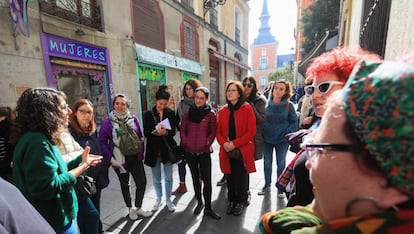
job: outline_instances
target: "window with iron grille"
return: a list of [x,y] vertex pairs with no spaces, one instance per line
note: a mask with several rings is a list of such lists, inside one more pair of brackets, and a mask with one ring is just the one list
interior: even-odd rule
[[102,30],[100,9],[99,8],[96,0],[44,0],[40,0],[39,5],[40,11],[69,21],[77,23],[97,29]]
[[199,59],[199,54],[198,49],[199,51],[198,38],[198,34],[196,30],[196,26],[192,23],[186,20],[184,20],[182,24],[182,33],[181,38],[183,39],[182,42],[182,52],[184,57],[194,60],[198,61]]
[[210,26],[215,29],[218,30],[218,14],[217,10],[215,10],[214,8],[209,10],[210,14]]

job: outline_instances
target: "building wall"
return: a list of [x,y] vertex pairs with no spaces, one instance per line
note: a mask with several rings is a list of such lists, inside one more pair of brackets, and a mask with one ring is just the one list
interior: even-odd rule
[[[255,45],[251,46],[252,68],[252,75],[255,79],[257,83],[260,87],[260,79],[258,78],[265,76],[267,77],[269,73],[276,71],[277,67],[277,52],[278,46],[277,42],[273,44],[271,44]],[[262,58],[263,57],[267,57],[268,59],[268,65],[267,69],[261,69],[260,66],[260,58]],[[266,55],[262,57],[262,49],[266,49]]]
[[302,43],[303,43],[305,39],[303,35],[303,30],[302,15],[304,10],[312,4],[312,0],[297,0],[297,24],[295,32],[296,43],[295,48],[296,48],[295,55],[295,60],[298,61],[302,60]]
[[[1,40],[5,42],[0,44],[0,59],[8,62],[0,64],[2,78],[0,81],[0,92],[6,95],[1,99],[1,104],[15,106],[15,102],[20,94],[15,91],[20,90],[25,87],[32,87],[47,86],[47,84],[40,37],[41,32],[52,34],[57,36],[106,48],[109,50],[113,80],[113,92],[123,92],[130,96],[132,100],[132,111],[137,108],[137,96],[135,91],[137,86],[134,54],[132,48],[129,0],[121,0],[116,3],[111,1],[102,1],[101,13],[103,18],[104,26],[103,33],[93,29],[52,16],[40,12],[38,6],[38,2],[29,2],[28,7],[29,13],[30,37],[24,37],[18,33],[16,43],[19,49],[15,49],[13,40],[8,8],[1,8],[0,21],[1,26],[0,29]],[[86,35],[80,36],[75,33],[75,29],[82,29]],[[4,3],[6,0],[0,0]]]
[[[384,59],[394,59],[414,49],[414,32],[411,27],[414,23],[414,19],[410,16],[414,14],[414,2],[409,0],[403,0],[399,1],[392,1],[391,4],[388,32]],[[344,0],[344,9],[342,13],[342,22],[340,29],[341,34],[340,39],[340,43],[345,46],[355,45],[359,44],[359,38],[362,21],[363,1],[348,0]],[[342,23],[346,21],[346,24]]]
[[405,54],[414,50],[414,32],[413,28],[414,22],[414,18],[412,17],[414,13],[414,1],[408,0],[401,0],[399,1],[392,1],[391,7],[389,24],[387,37],[387,41],[385,55],[385,59],[393,59]]
[[[140,109],[138,86],[136,55],[132,38],[131,13],[131,0],[110,1],[98,0],[100,7],[103,25],[103,32],[62,19],[39,12],[38,1],[29,1],[28,6],[29,23],[31,32],[30,37],[25,37],[19,34],[13,39],[7,0],[0,0],[0,59],[5,62],[0,63],[0,92],[2,96],[0,104],[14,106],[20,92],[26,87],[48,86],[45,71],[44,59],[39,33],[44,32],[72,40],[107,48],[109,51],[113,85],[111,87],[111,93],[123,92],[131,98],[132,104],[131,111],[136,114]],[[202,68],[201,80],[208,88],[210,83],[209,70],[209,40],[213,39],[219,42],[221,48],[219,52],[233,59],[236,52],[241,56],[241,63],[248,65],[248,13],[249,9],[245,0],[227,1],[226,5],[217,7],[219,14],[219,31],[213,30],[209,25],[208,12],[204,21],[202,0],[194,0],[194,12],[185,11],[178,0],[164,0],[159,2],[164,19],[165,29],[165,37],[166,53],[175,54],[176,49],[180,49],[180,23],[184,17],[189,17],[196,22],[199,38],[200,58],[199,62]],[[224,103],[225,97],[224,87],[227,79],[234,79],[234,64],[228,62],[220,61],[220,103]],[[235,7],[242,12],[241,33],[240,44],[235,43],[234,22],[234,11]],[[182,85],[180,71],[172,68],[166,68],[167,82],[177,86]],[[86,34],[80,37],[75,32],[79,28]],[[242,77],[247,75],[247,69],[242,69]]]

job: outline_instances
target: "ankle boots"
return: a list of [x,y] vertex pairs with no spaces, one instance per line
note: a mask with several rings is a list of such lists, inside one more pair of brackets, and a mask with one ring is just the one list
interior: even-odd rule
[[185,193],[187,192],[187,188],[185,183],[181,183],[181,181],[179,185],[172,193],[172,195],[176,195]]

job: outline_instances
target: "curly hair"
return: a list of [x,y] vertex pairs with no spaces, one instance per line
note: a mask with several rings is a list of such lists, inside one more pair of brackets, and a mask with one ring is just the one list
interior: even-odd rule
[[61,131],[65,128],[66,121],[65,117],[62,113],[60,105],[62,100],[66,100],[66,95],[61,91],[50,88],[31,88],[24,91],[17,102],[16,112],[17,116],[12,129],[11,137],[11,142],[14,146],[18,141],[27,131],[37,131],[42,133],[54,144],[58,144],[61,140]]
[[[77,132],[83,132],[83,131],[77,119],[76,113],[81,106],[85,105],[89,105],[92,109],[92,111],[94,107],[91,101],[87,99],[79,99],[73,104],[72,109],[71,107],[72,112],[69,117],[71,127]],[[96,124],[94,119],[95,117],[94,113],[92,112],[91,120],[90,121],[88,126],[88,130],[90,133],[94,133],[96,130]]]
[[364,60],[374,61],[381,60],[380,56],[374,53],[364,50],[358,46],[351,47],[338,47],[315,58],[307,69],[306,74],[307,78],[313,77],[312,78],[320,76],[329,73],[333,73],[338,77],[339,81],[346,82],[354,67],[359,61]]
[[199,87],[202,87],[202,83],[198,80],[193,78],[190,78],[190,79],[186,81],[183,87],[182,92],[183,96],[187,96],[185,89],[186,85],[187,85],[191,86],[194,91]]

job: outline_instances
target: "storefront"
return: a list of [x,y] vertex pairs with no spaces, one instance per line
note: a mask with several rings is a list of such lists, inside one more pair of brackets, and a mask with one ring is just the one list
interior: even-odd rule
[[94,105],[95,119],[99,126],[105,116],[110,112],[111,106],[112,81],[111,74],[109,54],[108,49],[85,43],[68,39],[45,33],[41,33],[42,48],[44,56],[44,60],[48,86],[63,91],[67,96],[69,105],[71,105],[77,100],[81,98],[88,98]]
[[172,94],[172,97],[170,101],[170,108],[175,109],[175,103],[181,99],[181,91],[184,83],[191,78],[200,79],[200,75],[202,74],[202,69],[200,64],[194,61],[169,54],[150,48],[141,45],[135,44],[137,63],[137,75],[139,79],[139,87],[141,110],[143,112],[152,108],[155,104],[155,94],[160,84],[167,84],[169,87]]

